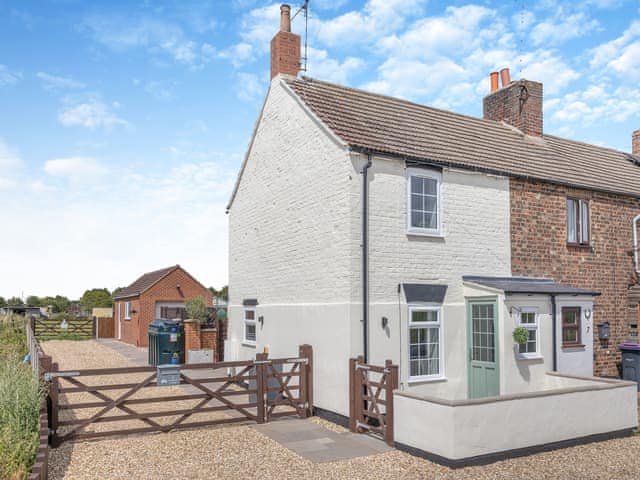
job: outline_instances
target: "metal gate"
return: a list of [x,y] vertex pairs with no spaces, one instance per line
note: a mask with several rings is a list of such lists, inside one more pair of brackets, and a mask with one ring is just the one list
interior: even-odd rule
[[370,432],[381,436],[387,444],[394,446],[393,402],[393,390],[398,389],[398,366],[392,364],[391,360],[386,360],[384,367],[364,363],[363,357],[359,356],[355,359],[350,359],[349,368],[350,382],[350,406],[349,427],[351,431],[361,433]]
[[49,384],[49,394],[51,443],[55,446],[69,440],[148,432],[167,432],[172,430],[250,421],[263,423],[277,417],[295,415],[305,418],[312,414],[312,348],[308,345],[302,345],[296,358],[269,359],[267,354],[258,354],[255,360],[174,366],[176,371],[166,379],[163,374],[164,367],[139,367],[58,371],[56,363],[44,375]]

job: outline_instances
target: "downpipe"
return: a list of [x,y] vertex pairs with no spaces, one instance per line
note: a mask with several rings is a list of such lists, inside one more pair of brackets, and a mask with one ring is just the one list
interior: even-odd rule
[[363,357],[365,365],[369,360],[368,330],[369,322],[369,290],[368,263],[368,176],[368,172],[372,165],[372,158],[371,154],[367,154],[367,162],[363,167],[361,171],[363,181],[362,192],[362,281],[363,295],[362,299],[363,305]]

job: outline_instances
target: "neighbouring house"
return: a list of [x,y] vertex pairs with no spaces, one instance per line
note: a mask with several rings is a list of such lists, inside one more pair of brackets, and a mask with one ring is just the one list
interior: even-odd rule
[[[618,342],[636,339],[640,287],[638,283],[637,230],[640,213],[640,131],[634,132],[632,154],[549,135],[543,132],[543,87],[538,81],[510,80],[507,68],[491,75],[491,91],[484,100],[484,118],[475,118],[305,77],[299,78],[300,37],[290,32],[289,7],[282,6],[281,29],[271,41],[271,83],[229,203],[229,328],[225,351],[226,360],[247,359],[266,349],[274,356],[292,355],[297,344],[309,343],[314,347],[314,402],[317,412],[339,418],[350,414],[348,359],[363,354],[365,363],[381,365],[388,358],[399,366],[399,387],[394,396],[395,441],[398,446],[453,464],[573,442],[626,434],[637,425],[636,384],[591,375],[618,377]],[[527,342],[517,345],[512,334],[517,328],[527,330]]]
[[114,316],[116,323],[116,333],[118,340],[138,346],[148,346],[148,326],[156,318],[178,319],[186,320],[185,300],[199,296],[204,299],[208,307],[213,306],[213,298],[211,292],[179,265],[170,267],[146,273],[131,284],[114,295]]

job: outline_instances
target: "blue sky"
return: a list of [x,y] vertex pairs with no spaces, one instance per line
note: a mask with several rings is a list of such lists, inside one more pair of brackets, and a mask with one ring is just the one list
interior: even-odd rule
[[[227,282],[227,220],[224,208],[269,82],[269,42],[278,27],[279,3],[250,0],[220,1],[87,2],[70,0],[30,1],[0,1],[0,201],[3,227],[0,236],[0,296],[62,294],[78,297],[85,288],[125,286],[143,272],[179,262],[205,284],[220,287]],[[525,77],[545,83],[545,132],[629,151],[632,131],[640,127],[640,10],[637,0],[527,1],[520,0],[439,2],[432,0],[311,0],[308,75],[396,96],[470,115],[481,116],[481,98],[487,93],[489,71],[510,66],[513,78]],[[303,28],[301,15],[293,22],[296,32]]]

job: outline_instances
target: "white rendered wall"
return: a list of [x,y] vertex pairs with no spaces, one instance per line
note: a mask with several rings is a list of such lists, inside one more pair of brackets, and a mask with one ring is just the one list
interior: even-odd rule
[[[448,398],[467,398],[467,379],[466,316],[462,275],[510,276],[509,180],[505,178],[447,169],[442,172],[442,237],[429,237],[407,234],[407,179],[403,161],[375,157],[370,171],[369,222],[370,242],[369,246],[370,282],[370,361],[379,365],[387,358],[399,363],[401,387]],[[408,309],[403,294],[398,294],[399,283],[418,283],[447,284],[448,288],[443,306],[442,327],[444,338],[444,363],[446,379],[439,381],[408,383]],[[352,183],[352,198],[355,220],[352,225],[352,257],[360,262],[360,233],[361,185]],[[352,300],[359,300],[361,295],[359,262],[352,268]],[[362,157],[354,157],[352,170],[357,173],[365,161]],[[383,316],[389,319],[388,329],[383,330],[380,323]]]
[[[557,312],[558,363],[558,371],[562,373],[577,375],[589,376],[593,375],[593,329],[597,322],[594,321],[595,314],[591,298],[587,299],[581,299],[574,297],[558,297],[556,302]],[[582,314],[581,325],[581,342],[585,346],[565,348],[562,345],[562,320],[561,313],[562,307],[581,307]],[[591,311],[591,317],[587,318],[585,314],[587,310]]]
[[[586,436],[635,428],[637,424],[637,393],[635,384],[625,382],[616,388],[607,388],[606,384],[594,380],[587,383],[600,389],[479,403],[471,402],[467,405],[444,405],[425,399],[412,398],[401,393],[394,395],[395,441],[410,446],[451,459],[460,459],[579,438]],[[597,415],[593,415],[593,405],[615,405],[617,408],[600,408]],[[572,386],[576,383],[571,379],[566,382],[566,386]],[[553,428],[543,428],[552,424]]]
[[[296,355],[299,343],[310,343],[314,349],[315,405],[344,414],[348,414],[348,358],[354,354],[349,302],[351,285],[350,231],[351,225],[350,184],[360,180],[353,174],[347,151],[327,134],[301,106],[277,77],[272,83],[229,215],[229,330],[225,356],[227,360],[252,358],[266,346],[272,357]],[[243,299],[257,299],[256,318],[264,317],[264,327],[257,323],[257,346],[243,346]]]

